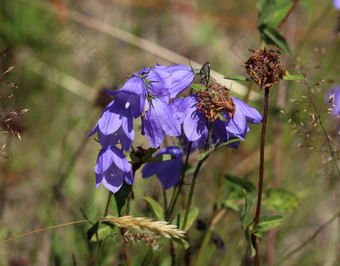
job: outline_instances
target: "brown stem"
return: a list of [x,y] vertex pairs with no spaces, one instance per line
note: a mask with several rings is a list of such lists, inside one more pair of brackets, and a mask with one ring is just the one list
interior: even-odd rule
[[127,266],[131,266],[131,264],[128,248],[128,240],[125,236],[125,230],[124,228],[120,228],[120,231],[123,242],[123,247],[124,255],[126,263]]
[[294,2],[292,6],[284,18],[281,22],[278,27],[280,29],[285,22],[293,11],[294,11],[297,6],[299,2],[299,0],[294,0]]
[[[254,226],[258,226],[260,216],[263,186],[264,170],[264,157],[265,141],[266,129],[268,112],[269,90],[271,88],[265,88],[264,109],[262,128],[261,138],[260,157],[259,178],[258,188],[257,205],[255,217]],[[258,251],[258,237],[253,235],[252,238],[254,247],[256,251],[255,257],[254,260],[256,266],[259,266],[260,264],[259,256]]]

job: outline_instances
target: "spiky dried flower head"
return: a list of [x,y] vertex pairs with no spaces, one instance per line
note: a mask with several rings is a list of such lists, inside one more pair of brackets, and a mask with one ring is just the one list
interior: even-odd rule
[[197,109],[204,112],[206,118],[213,122],[219,117],[222,112],[228,112],[230,118],[233,118],[236,110],[236,108],[232,98],[230,95],[229,90],[225,87],[215,83],[208,86],[206,90],[200,90],[198,93],[198,99],[201,101],[197,105]]
[[273,85],[277,85],[280,79],[282,79],[285,75],[285,71],[280,61],[281,53],[278,47],[274,47],[270,49],[266,47],[262,50],[254,50],[248,49],[254,53],[247,61],[244,66],[247,72],[255,82],[259,85],[261,90],[272,87]]
[[153,234],[155,233],[137,232],[126,232],[124,235],[124,237],[131,241],[138,241],[142,242],[146,245],[150,247],[154,250],[160,249],[159,248],[159,244],[158,246],[157,240],[162,236],[158,235]]
[[109,221],[113,223],[117,226],[121,228],[131,229],[142,230],[162,235],[169,238],[181,238],[185,237],[185,231],[178,229],[176,225],[172,225],[165,221],[152,221],[152,219],[144,217],[123,216],[116,218],[106,218],[105,220]]

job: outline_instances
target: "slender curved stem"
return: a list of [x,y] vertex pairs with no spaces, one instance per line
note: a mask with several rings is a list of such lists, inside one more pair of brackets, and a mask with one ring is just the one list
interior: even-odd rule
[[[186,207],[185,215],[183,224],[182,229],[185,230],[186,225],[192,201],[192,199],[196,182],[197,177],[201,167],[206,159],[209,157],[209,152],[204,158],[199,161],[196,167],[193,177],[187,202]],[[212,134],[213,124],[213,122],[211,122],[209,127],[209,131],[207,139],[205,146],[206,150],[210,149],[209,148],[210,139]]]
[[178,187],[177,187],[174,189],[169,208],[169,210],[166,214],[166,221],[168,221],[170,219],[173,212],[178,198],[182,187],[184,182],[185,175],[187,167],[192,145],[192,143],[190,140],[186,156],[186,159],[182,170],[182,174]]
[[[262,128],[261,138],[260,157],[259,177],[258,190],[257,201],[257,205],[254,223],[254,226],[257,226],[259,222],[260,214],[261,210],[262,194],[263,189],[264,169],[264,157],[265,143],[266,129],[268,113],[269,91],[270,88],[265,88],[264,109]],[[254,259],[255,265],[258,266],[260,265],[260,262],[258,248],[258,242],[259,240],[257,236],[253,235],[252,236],[252,240],[256,253]]]

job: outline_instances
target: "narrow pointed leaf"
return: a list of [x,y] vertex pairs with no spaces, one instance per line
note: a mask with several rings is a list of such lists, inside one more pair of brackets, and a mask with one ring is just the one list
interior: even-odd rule
[[164,221],[164,211],[160,204],[150,197],[144,197],[144,199],[147,203],[148,205],[152,210],[154,214],[158,221]]
[[301,75],[294,75],[290,74],[287,70],[286,73],[284,77],[282,78],[285,80],[293,81],[296,80],[305,80],[305,77]]
[[267,231],[279,225],[282,219],[282,216],[278,215],[270,215],[268,216],[260,216],[259,222],[257,226],[254,227],[254,233],[257,232],[262,232]]
[[183,228],[183,224],[185,216],[185,210],[182,211],[174,221],[174,224],[178,225],[178,228],[181,228],[186,231],[189,230],[192,225],[197,217],[199,213],[199,209],[196,207],[192,207],[189,212],[185,228]]

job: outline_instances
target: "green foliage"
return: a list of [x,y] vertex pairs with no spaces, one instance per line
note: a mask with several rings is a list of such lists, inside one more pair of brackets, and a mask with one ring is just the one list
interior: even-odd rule
[[226,79],[238,81],[242,81],[251,82],[252,80],[242,76],[232,75],[230,76],[225,76],[224,79]]
[[241,141],[241,139],[237,138],[233,138],[229,140],[228,141],[218,145],[217,147],[217,143],[211,144],[209,150],[205,152],[203,152],[197,155],[197,160],[201,160],[211,153],[224,147],[235,142]]
[[147,203],[150,208],[153,212],[153,213],[157,220],[162,221],[164,221],[164,211],[160,204],[153,199],[154,198],[148,197],[144,197],[144,199]]
[[269,230],[273,228],[278,226],[281,222],[282,218],[282,216],[278,215],[268,215],[266,216],[260,216],[258,225],[254,226],[253,233],[255,235],[256,235],[260,237],[262,236],[261,233]]
[[206,89],[206,87],[200,84],[192,84],[191,86],[190,84],[191,88],[192,88],[196,91],[198,92],[202,90],[205,91]]
[[175,224],[180,228],[187,231],[188,230],[189,230],[197,217],[199,213],[199,209],[196,207],[191,207],[189,211],[187,220],[185,228],[183,228],[183,226],[185,215],[185,210],[181,211],[178,215],[177,218],[174,219],[173,224]]
[[286,73],[284,77],[283,78],[284,80],[288,80],[292,81],[297,80],[305,80],[305,77],[301,75],[294,75],[290,74],[287,70]]
[[114,233],[118,233],[118,228],[113,225],[115,224],[108,222],[105,221],[101,222],[96,222],[87,232],[88,240],[92,242],[96,242],[104,240],[106,238]]
[[299,200],[297,196],[293,193],[282,188],[272,188],[274,189],[269,189],[265,191],[264,190],[263,197],[262,206],[268,209],[268,210],[280,212],[287,212],[292,211],[297,209],[299,205]]
[[289,54],[291,53],[289,46],[285,39],[282,35],[277,28],[286,16],[290,9],[292,5],[292,1],[288,0],[260,0],[257,5],[259,12],[259,16],[257,26],[260,31],[261,37],[267,44],[272,44],[278,46],[282,52]]
[[230,175],[226,175],[223,185],[223,191],[225,194],[224,200],[223,198],[222,203],[225,207],[237,212],[241,210],[239,207],[244,201],[245,203],[243,212],[241,215],[241,222],[243,225],[246,223],[248,215],[256,197],[256,189],[254,185],[250,181],[234,176]]
[[128,192],[129,194],[130,185],[129,185],[124,182],[122,186],[114,195],[116,203],[117,208],[117,212],[119,217],[123,215],[125,208]]

